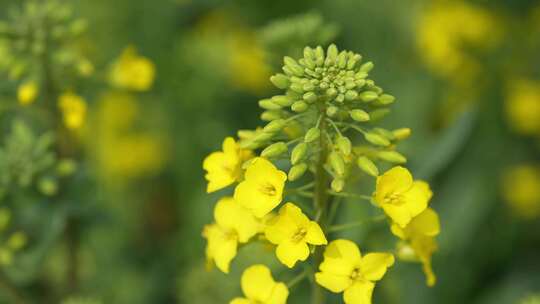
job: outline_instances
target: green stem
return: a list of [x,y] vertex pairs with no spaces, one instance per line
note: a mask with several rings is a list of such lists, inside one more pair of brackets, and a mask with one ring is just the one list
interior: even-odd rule
[[350,198],[354,198],[366,200],[371,201],[372,197],[367,195],[356,194],[354,193],[342,192],[328,191],[329,194],[333,196],[343,197]]
[[308,273],[308,271],[304,271],[302,272],[292,279],[286,284],[289,289],[290,289],[302,281],[307,277]]
[[329,227],[327,231],[328,233],[332,232],[336,232],[346,230],[357,227],[362,226],[368,223],[372,223],[381,221],[385,220],[386,217],[383,215],[366,220],[363,220],[344,224],[340,225],[337,225]]
[[[323,231],[326,231],[328,210],[328,198],[329,198],[327,190],[329,187],[329,176],[324,167],[328,154],[328,147],[326,135],[321,135],[319,138],[320,149],[317,162],[315,173],[314,205],[317,215],[317,220]],[[313,280],[312,287],[311,304],[324,304],[326,294],[322,287]],[[314,271],[318,270],[319,266],[323,259],[323,249],[321,246],[317,246],[313,256],[313,263]],[[321,113],[317,124],[321,131],[326,134],[327,124],[325,117],[326,109],[323,102],[319,111]]]

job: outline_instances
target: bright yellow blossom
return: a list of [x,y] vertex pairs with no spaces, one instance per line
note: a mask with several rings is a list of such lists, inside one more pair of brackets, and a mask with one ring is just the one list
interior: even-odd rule
[[242,170],[241,169],[242,163],[252,157],[252,153],[250,150],[242,149],[239,146],[232,137],[227,137],[224,141],[222,147],[222,151],[211,153],[203,162],[203,168],[208,172],[204,177],[208,180],[207,191],[209,193],[219,190],[230,185],[236,181],[241,177]]
[[396,166],[377,178],[376,189],[374,196],[376,202],[394,222],[404,228],[410,222],[412,218],[416,216],[425,210],[432,195],[429,185],[425,182],[421,181],[413,181],[413,177],[407,169],[400,166]]
[[540,136],[540,82],[537,82],[529,80],[515,80],[508,85],[505,102],[506,115],[509,124],[515,131],[525,135],[536,135]]
[[320,285],[335,293],[339,293],[344,292],[343,299],[346,304],[370,304],[375,283],[383,277],[386,272],[388,267],[392,266],[394,262],[394,255],[387,253],[369,253],[362,257],[359,248],[354,242],[348,240],[340,239],[331,242],[326,248],[324,254],[324,259],[319,268],[320,272],[315,274],[316,282]]
[[287,286],[281,282],[275,282],[269,269],[263,265],[252,265],[243,272],[241,279],[241,287],[246,298],[236,298],[229,302],[231,304],[285,304],[289,293]]
[[228,197],[222,199],[215,205],[214,213],[215,223],[204,227],[203,235],[207,240],[206,254],[209,261],[214,261],[217,267],[223,272],[228,273],[230,263],[236,255],[238,243],[247,243],[250,238],[257,234],[261,229],[261,223],[247,210],[241,206],[232,198]]
[[502,184],[503,196],[516,215],[526,219],[531,219],[540,217],[540,169],[531,164],[524,164],[512,168],[508,170],[503,177]]
[[33,81],[29,81],[22,84],[18,87],[17,95],[19,103],[22,105],[28,105],[34,102],[36,98],[38,95],[38,88],[37,84]]
[[112,84],[113,85],[120,88],[138,91],[145,91],[149,90],[153,83],[155,75],[155,67],[152,61],[145,57],[138,55],[134,46],[128,46],[123,52],[120,57],[112,66],[109,77]]
[[265,236],[270,242],[277,245],[276,254],[279,260],[284,264],[290,268],[294,267],[297,261],[305,261],[309,255],[310,252],[308,244],[317,245],[326,245],[327,241],[323,232],[317,222],[308,220],[310,219],[302,213],[301,209],[292,203],[286,203],[280,210],[278,215],[269,221],[265,230]]
[[58,100],[58,105],[62,113],[65,126],[69,129],[79,129],[84,123],[86,115],[87,110],[87,106],[85,100],[81,97],[75,94],[70,92],[66,92],[61,95]]
[[401,228],[398,224],[393,224],[391,228],[392,233],[408,243],[401,245],[401,252],[405,253],[411,251],[414,256],[413,258],[420,260],[423,266],[423,270],[426,276],[426,284],[429,286],[433,286],[436,281],[436,277],[433,271],[431,263],[431,256],[437,249],[437,245],[435,238],[440,232],[440,222],[437,214],[432,208],[428,208],[413,219],[405,228]]
[[263,158],[258,157],[252,161],[246,170],[245,179],[235,188],[234,197],[241,205],[250,210],[256,217],[261,218],[265,216],[281,202],[284,186],[287,176],[285,172],[279,170],[269,161]]

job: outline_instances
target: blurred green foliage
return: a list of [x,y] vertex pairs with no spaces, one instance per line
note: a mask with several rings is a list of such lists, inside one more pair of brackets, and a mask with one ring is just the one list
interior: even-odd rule
[[[502,184],[508,169],[521,164],[539,167],[540,132],[522,134],[508,115],[508,109],[525,105],[522,118],[540,122],[540,99],[530,92],[525,102],[512,102],[511,83],[520,78],[539,83],[540,3],[532,0],[504,1],[357,1],[353,0],[317,1],[178,0],[148,1],[135,0],[93,1],[70,0],[60,2],[69,6],[73,17],[85,19],[87,34],[68,40],[69,57],[58,56],[57,74],[63,89],[76,89],[88,103],[88,128],[67,147],[55,123],[59,118],[43,114],[43,93],[34,104],[24,107],[17,103],[17,88],[26,77],[14,77],[13,67],[27,62],[30,44],[16,52],[5,44],[3,22],[0,29],[0,187],[4,193],[1,205],[11,211],[10,225],[0,233],[2,241],[18,230],[26,233],[27,244],[14,254],[12,264],[0,267],[0,303],[216,303],[224,303],[240,293],[239,277],[244,267],[261,261],[273,266],[274,276],[287,281],[271,250],[255,244],[242,248],[229,276],[206,268],[201,227],[210,222],[217,195],[206,196],[201,162],[208,153],[218,150],[223,138],[258,124],[258,100],[275,94],[267,77],[276,72],[283,54],[296,56],[304,45],[336,43],[377,63],[373,78],[399,100],[384,125],[390,129],[406,126],[413,129],[413,136],[399,148],[409,157],[407,167],[419,177],[428,180],[434,189],[433,207],[441,215],[440,249],[434,256],[434,269],[439,278],[436,287],[426,287],[418,264],[401,264],[390,271],[375,292],[374,303],[536,303],[533,294],[540,292],[540,222],[538,217],[521,217],[508,197]],[[111,89],[94,78],[75,78],[81,71],[72,67],[89,59],[100,73],[108,73],[111,62],[130,44],[155,64],[156,78],[152,90],[139,94],[126,93],[131,101],[104,101]],[[386,227],[372,226],[338,234],[375,249],[390,250],[395,246]],[[113,152],[120,161],[132,155],[159,156],[159,161],[149,160],[144,170],[131,170],[132,162],[114,161]],[[365,207],[352,200],[339,211],[345,221],[368,212]],[[0,0],[0,21],[5,22],[14,8],[22,9],[24,0]],[[75,173],[64,178],[58,171],[61,161],[74,157]],[[289,303],[305,303],[308,294],[300,284],[290,297]],[[42,74],[37,64],[29,64],[22,75],[39,80]],[[68,272],[75,262],[78,269],[78,286],[73,286]],[[66,231],[77,231],[77,255],[70,255],[73,240]],[[525,188],[534,207],[540,200],[530,186]],[[128,122],[117,128],[105,119]],[[332,296],[328,303],[340,303],[340,296]],[[58,191],[51,195],[51,181],[55,182]],[[107,113],[105,104],[118,106]],[[50,132],[60,136],[52,142]],[[129,164],[111,168],[109,164]]]

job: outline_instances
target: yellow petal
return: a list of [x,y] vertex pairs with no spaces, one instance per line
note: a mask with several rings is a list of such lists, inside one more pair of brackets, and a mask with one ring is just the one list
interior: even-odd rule
[[308,226],[306,235],[305,240],[307,242],[314,245],[325,245],[327,244],[327,240],[321,228],[317,222],[313,221],[311,221]]
[[386,272],[388,267],[392,266],[394,263],[394,257],[392,254],[384,253],[369,253],[363,257],[360,266],[360,270],[364,278],[371,281],[375,281],[379,280],[383,277]]
[[371,304],[372,295],[375,284],[371,282],[367,281],[356,281],[353,285],[346,289],[343,295],[344,301],[347,304]]
[[350,286],[351,286],[352,282],[351,278],[347,275],[338,275],[327,272],[319,272],[315,274],[315,279],[318,284],[335,293],[339,293],[342,292]]
[[292,239],[293,236],[299,229],[290,218],[283,215],[278,215],[268,220],[265,229],[265,237],[272,243],[277,245],[287,240]]
[[272,291],[270,297],[263,303],[270,304],[285,304],[287,300],[289,293],[288,289],[286,285],[282,283],[277,283],[274,287]]
[[260,185],[253,182],[249,180],[245,180],[238,185],[235,190],[234,195],[234,199],[244,207],[252,212],[257,218],[261,218],[265,216],[273,210],[281,201],[281,194],[274,196],[270,196],[266,195],[259,190]]
[[229,304],[250,304],[253,303],[249,300],[245,298],[234,298],[236,299],[231,300]]
[[279,260],[288,267],[293,268],[297,261],[305,261],[309,255],[309,248],[305,242],[294,242],[289,240],[285,240],[285,241],[279,244],[276,249],[276,255]]
[[279,185],[284,183],[287,177],[285,173],[277,169],[271,162],[264,158],[258,157],[253,160],[250,165],[247,169],[245,175],[245,179],[252,180],[257,183],[267,183]]
[[237,233],[239,242],[244,243],[259,232],[261,224],[250,212],[235,201],[230,197],[224,197],[216,205],[214,211],[214,216],[217,224],[222,227],[232,229]]
[[335,259],[343,260],[343,261],[354,265],[359,263],[361,259],[360,251],[357,245],[353,242],[348,240],[343,239],[339,239],[331,242],[329,244],[326,248],[324,254],[324,258]]
[[208,259],[215,261],[216,265],[219,269],[225,273],[229,273],[229,266],[232,259],[236,256],[237,250],[237,240],[234,238],[232,238],[217,225],[213,224],[205,227],[203,234],[207,240],[206,254]]
[[426,277],[426,285],[430,287],[433,287],[436,283],[436,277],[433,271],[431,263],[431,260],[427,260],[429,261],[423,261],[422,264],[422,268],[424,273]]
[[230,185],[235,182],[235,177],[232,173],[232,171],[227,169],[232,165],[227,164],[225,154],[222,152],[214,152],[207,156],[203,162],[203,169],[208,172],[205,176],[208,182],[207,191],[209,193],[217,191]]
[[289,217],[296,227],[306,227],[308,226],[310,221],[308,217],[304,214],[300,208],[292,203],[289,202],[282,206],[279,212],[281,216]]
[[403,200],[405,205],[409,211],[411,217],[414,217],[418,215],[426,209],[431,196],[431,192],[428,186],[427,190],[424,182],[415,181],[410,189],[403,194]]
[[410,212],[405,205],[404,205],[382,204],[384,205],[381,205],[385,213],[397,224],[401,227],[404,228],[411,220]]
[[384,173],[383,175],[377,178],[376,188],[375,199],[379,204],[383,203],[385,198],[388,194],[397,193],[401,193],[407,191],[411,186],[413,182],[412,176],[408,170],[400,166],[397,166]]
[[409,234],[413,235],[435,236],[440,233],[440,223],[439,218],[436,212],[432,208],[428,208],[413,219],[405,229],[410,230]]
[[266,266],[258,264],[251,266],[244,271],[241,278],[241,286],[242,290],[248,299],[252,301],[258,301],[263,302],[270,298],[273,290],[276,284],[272,276],[270,270]]

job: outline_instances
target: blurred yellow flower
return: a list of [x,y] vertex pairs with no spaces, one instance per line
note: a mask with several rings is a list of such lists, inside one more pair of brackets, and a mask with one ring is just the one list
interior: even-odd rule
[[428,184],[422,181],[413,181],[413,178],[408,169],[398,166],[389,170],[377,178],[376,186],[376,190],[374,194],[374,198],[376,202],[395,223],[402,227],[404,227],[416,216],[426,209],[429,201],[431,199],[432,193]]
[[[87,146],[101,176],[106,182],[117,183],[129,178],[135,178],[154,173],[163,168],[167,158],[166,151],[166,142],[162,137],[154,135],[151,131],[136,131],[135,126],[141,114],[136,100],[130,94],[115,92],[111,92],[103,95],[92,112],[90,122],[85,134]],[[96,138],[95,134],[101,135]]]
[[222,151],[212,153],[203,160],[203,169],[208,172],[205,176],[208,182],[207,191],[209,193],[219,190],[228,186],[240,179],[242,171],[241,168],[242,164],[253,156],[251,150],[241,149],[232,137],[227,137],[222,144]]
[[540,216],[540,168],[534,165],[525,164],[509,168],[502,177],[502,193],[506,201],[512,209],[515,214],[526,219],[536,218]]
[[348,240],[340,239],[331,242],[326,248],[324,254],[324,259],[319,268],[320,272],[315,274],[315,280],[320,285],[335,293],[339,293],[344,292],[343,299],[346,304],[367,304],[371,303],[372,293],[375,286],[375,282],[380,280],[385,274],[388,268],[394,264],[394,255],[387,253],[370,253],[362,257],[359,248],[354,242]]
[[522,79],[512,81],[507,87],[505,102],[506,116],[511,128],[520,133],[526,135],[535,135],[540,136],[540,82]]
[[428,208],[417,216],[404,228],[403,228],[396,224],[391,225],[391,229],[392,233],[408,243],[402,243],[399,252],[404,254],[403,258],[408,260],[411,252],[414,256],[413,259],[420,260],[423,266],[423,270],[426,276],[426,284],[429,286],[433,286],[436,282],[436,277],[433,271],[431,263],[431,256],[437,249],[435,238],[440,232],[440,222],[437,214],[432,208]]
[[250,210],[256,217],[261,218],[265,216],[281,202],[284,186],[287,176],[285,172],[278,170],[270,161],[259,157],[252,160],[245,173],[245,180],[240,183],[236,188],[234,193],[234,197],[241,205]]
[[305,261],[309,255],[310,251],[308,245],[326,245],[327,241],[323,232],[317,222],[308,220],[310,219],[303,213],[301,209],[292,203],[286,203],[280,210],[278,215],[269,221],[265,230],[265,235],[268,240],[277,246],[276,251],[276,255],[281,262],[290,268],[294,267],[297,261]]
[[85,121],[87,109],[86,101],[82,97],[70,92],[66,92],[59,96],[58,103],[59,108],[62,113],[65,126],[69,129],[78,129],[82,127]]
[[33,103],[36,99],[38,95],[38,85],[33,81],[27,81],[29,82],[22,83],[18,88],[17,94],[18,100],[21,105],[28,105]]
[[241,279],[241,287],[246,298],[236,298],[229,302],[231,304],[286,304],[289,292],[287,286],[283,283],[274,281],[270,271],[265,265],[252,265],[243,272]]
[[120,57],[113,64],[109,76],[111,84],[116,87],[126,89],[137,91],[146,91],[150,89],[153,83],[155,75],[155,68],[154,63],[145,57],[138,55],[137,50],[132,46],[128,46],[122,53]]
[[217,267],[223,272],[228,273],[230,263],[236,255],[238,244],[247,242],[261,230],[261,223],[247,210],[240,205],[231,197],[221,198],[216,205],[214,211],[214,215],[215,223],[204,227],[203,236],[207,239],[206,256],[209,261],[214,261]]
[[240,88],[244,88],[255,93],[259,93],[270,87],[269,83],[269,79],[271,75],[271,70],[266,61],[264,50],[255,38],[255,36],[245,31],[235,31],[231,33],[230,42],[230,55],[229,59],[231,79],[234,85]]
[[482,8],[463,1],[434,1],[420,17],[417,26],[417,43],[420,55],[434,72],[450,80],[468,82],[479,73],[480,67],[474,58],[466,52],[466,48],[489,48],[495,45],[500,38],[501,28],[490,12]]

